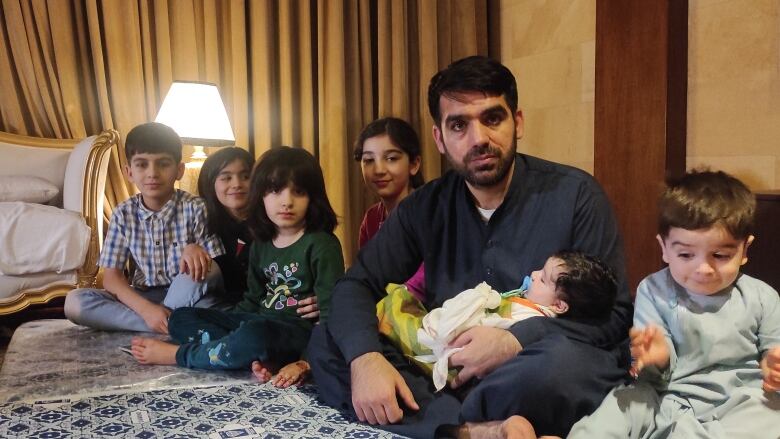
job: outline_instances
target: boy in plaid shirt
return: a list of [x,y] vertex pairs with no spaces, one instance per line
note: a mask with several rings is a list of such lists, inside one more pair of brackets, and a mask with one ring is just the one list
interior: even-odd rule
[[[67,294],[64,309],[66,317],[75,323],[103,330],[125,330],[168,333],[168,318],[172,309],[186,306],[207,307],[216,305],[219,301],[216,294],[221,280],[216,264],[211,264],[211,259],[225,252],[218,237],[206,231],[206,212],[203,200],[186,192],[175,189],[174,182],[183,176],[184,165],[181,161],[182,144],[178,135],[168,126],[157,123],[145,123],[134,128],[128,133],[125,144],[125,152],[128,163],[126,170],[127,176],[141,192],[117,206],[113,213],[98,265],[104,268],[104,289],[76,289]],[[131,256],[137,268],[131,280],[123,272]]]

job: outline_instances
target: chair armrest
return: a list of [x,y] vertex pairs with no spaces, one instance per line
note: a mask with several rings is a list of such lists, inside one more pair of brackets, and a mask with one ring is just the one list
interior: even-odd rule
[[[87,255],[78,275],[78,287],[94,287],[98,269],[97,264],[103,240],[103,213],[104,195],[111,149],[118,143],[119,135],[116,130],[109,129],[96,136],[89,143],[81,142],[74,150],[69,159],[65,181],[65,192],[63,202],[66,209],[77,208],[84,218],[91,231],[89,249]],[[72,188],[78,189],[81,193],[69,193]],[[75,176],[82,176],[78,180]]]

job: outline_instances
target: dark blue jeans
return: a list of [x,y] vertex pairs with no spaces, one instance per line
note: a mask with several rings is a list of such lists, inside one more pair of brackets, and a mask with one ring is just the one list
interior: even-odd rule
[[259,314],[223,311],[215,309],[191,308],[178,308],[172,313],[169,320],[169,335],[177,342],[181,344],[176,354],[177,364],[184,367],[203,369],[246,369],[256,360],[281,366],[300,359],[308,341],[310,332],[305,326],[284,318]]

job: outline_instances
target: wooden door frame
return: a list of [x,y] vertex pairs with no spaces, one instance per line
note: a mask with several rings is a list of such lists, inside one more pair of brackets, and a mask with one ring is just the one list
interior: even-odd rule
[[603,186],[613,204],[623,235],[630,288],[634,291],[642,278],[662,267],[661,252],[655,239],[658,214],[656,200],[666,178],[681,175],[685,170],[686,149],[688,0],[596,0],[596,36],[594,132],[594,174]]

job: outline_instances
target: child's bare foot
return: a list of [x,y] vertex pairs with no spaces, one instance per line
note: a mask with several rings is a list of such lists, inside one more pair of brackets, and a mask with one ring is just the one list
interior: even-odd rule
[[457,430],[457,439],[536,439],[536,435],[533,426],[524,417],[518,416],[513,416],[503,421],[494,421],[474,423],[467,423],[463,425]]
[[275,387],[282,388],[286,388],[292,385],[298,385],[303,383],[308,376],[310,371],[309,365],[306,361],[300,360],[285,366],[277,373],[272,382]]
[[270,380],[272,376],[271,365],[267,366],[257,360],[252,362],[251,368],[253,375],[257,378],[259,382],[264,383]]
[[156,339],[139,337],[133,337],[131,344],[131,352],[138,362],[142,364],[155,365],[176,365],[176,353],[179,346]]

